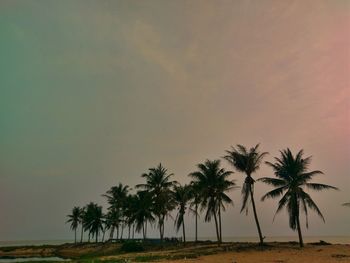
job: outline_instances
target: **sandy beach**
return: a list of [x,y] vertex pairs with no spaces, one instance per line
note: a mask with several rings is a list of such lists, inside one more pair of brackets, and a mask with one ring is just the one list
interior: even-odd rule
[[262,251],[254,251],[254,250],[238,252],[225,252],[212,255],[204,256],[194,259],[173,260],[159,261],[168,263],[172,262],[176,263],[187,262],[219,263],[239,263],[262,262],[288,263],[299,262],[317,263],[340,262],[350,262],[350,245],[334,245],[319,247],[309,245],[302,249],[298,249],[294,247],[285,247]]
[[180,244],[163,247],[157,246],[148,246],[145,251],[128,253],[121,251],[121,244],[115,243],[95,244],[91,243],[79,244],[67,244],[55,246],[41,246],[0,248],[0,257],[4,258],[43,257],[58,256],[66,259],[70,259],[74,262],[81,260],[117,262],[173,262],[179,263],[184,262],[202,262],[206,263],[217,262],[229,263],[262,262],[273,262],[278,263],[289,262],[350,262],[350,244],[309,243],[303,248],[299,248],[298,244],[294,242],[273,242],[261,247],[254,243],[224,243],[219,247],[214,243],[197,244],[191,243],[184,247]]

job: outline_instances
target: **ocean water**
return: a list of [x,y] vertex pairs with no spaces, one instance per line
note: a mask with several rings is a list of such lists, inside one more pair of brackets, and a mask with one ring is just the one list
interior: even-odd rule
[[[0,241],[0,247],[15,246],[48,245],[58,245],[66,243],[73,243],[73,240],[23,240],[21,241]],[[318,242],[322,240],[329,243],[336,244],[350,244],[350,236],[304,236],[303,239],[305,243]],[[258,237],[223,237],[223,242],[259,242]],[[298,241],[297,235],[293,236],[286,236],[266,237],[265,240],[267,242],[281,242]],[[200,241],[210,240],[215,241],[217,237],[199,237]],[[186,239],[189,241],[193,241],[194,240],[193,236]]]

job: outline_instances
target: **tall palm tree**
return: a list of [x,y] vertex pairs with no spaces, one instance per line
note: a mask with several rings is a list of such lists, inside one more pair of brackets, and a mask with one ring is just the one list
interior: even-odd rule
[[114,231],[114,229],[117,229],[117,238],[119,238],[119,227],[122,221],[122,215],[120,210],[113,207],[109,207],[108,211],[105,218],[105,224],[106,230],[111,230],[109,240],[113,239]]
[[70,227],[71,227],[72,230],[74,230],[75,236],[75,244],[77,241],[77,229],[80,222],[80,208],[78,207],[74,207],[72,210],[71,214],[67,215],[68,219],[66,223],[71,223]]
[[[129,186],[120,183],[116,186],[114,186],[109,189],[103,196],[107,198],[107,201],[109,205],[109,210],[113,210],[113,213],[117,213],[119,214],[118,219],[120,219],[120,216],[123,216],[123,208],[125,208],[125,205],[129,190]],[[114,238],[113,237],[115,228],[117,228],[117,238],[119,238],[119,228],[121,224],[122,225],[123,221],[119,220],[120,225],[111,224],[110,239]]]
[[217,238],[219,245],[222,241],[221,218],[221,209],[225,209],[225,203],[232,204],[230,197],[225,193],[235,188],[235,182],[231,180],[228,180],[228,178],[233,172],[220,168],[220,160],[213,160],[215,161],[206,160],[204,164],[201,163],[197,165],[198,171],[191,173],[190,175],[195,183],[196,183],[200,193],[201,197],[201,208],[206,210],[205,221],[211,221],[212,215],[214,218]]
[[289,215],[289,225],[291,229],[298,231],[299,241],[300,247],[303,247],[303,242],[300,223],[300,207],[304,211],[306,218],[306,227],[308,227],[308,209],[314,210],[325,222],[324,217],[318,207],[309,194],[304,191],[308,189],[319,191],[330,189],[338,189],[335,187],[328,185],[310,182],[315,175],[323,174],[320,170],[308,171],[308,168],[311,161],[311,157],[303,158],[303,150],[300,150],[294,157],[289,147],[285,150],[280,151],[281,157],[275,159],[275,163],[267,162],[265,163],[273,169],[276,178],[271,178],[265,177],[258,180],[277,188],[268,192],[262,197],[262,201],[268,198],[276,198],[282,196],[282,197],[279,201],[278,207],[275,215],[285,207],[286,207]]
[[186,212],[187,206],[187,205],[191,199],[191,187],[188,185],[180,186],[182,185],[175,185],[174,188],[174,194],[173,192],[174,198],[173,196],[176,206],[178,207],[178,211],[175,222],[176,230],[178,231],[181,227],[182,225],[183,237],[183,241],[185,245],[186,241],[185,226],[184,217]]
[[258,151],[259,145],[258,143],[256,146],[249,149],[241,145],[238,145],[230,150],[225,151],[227,155],[223,157],[238,171],[244,173],[246,175],[242,189],[243,202],[242,203],[241,212],[246,211],[246,215],[248,212],[248,203],[249,197],[251,202],[253,210],[255,222],[257,227],[260,243],[262,246],[264,237],[263,237],[257,214],[254,196],[254,185],[255,181],[252,176],[260,167],[261,162],[264,156],[268,154],[266,151],[261,153]]
[[98,238],[100,230],[101,231],[103,231],[104,217],[102,211],[102,206],[98,206],[97,204],[90,202],[86,207],[86,214],[85,227],[89,232],[89,236],[95,237],[96,243],[98,242]]
[[172,189],[176,181],[171,181],[172,173],[168,175],[167,169],[160,164],[156,167],[150,168],[148,173],[143,174],[142,177],[146,179],[146,183],[137,185],[136,187],[146,190],[151,194],[153,202],[153,214],[157,217],[158,221],[158,226],[160,234],[160,240],[162,243],[164,236],[164,222],[166,217],[174,207],[174,204],[172,198]]
[[147,222],[151,223],[155,220],[152,214],[153,214],[153,203],[152,196],[149,192],[145,191],[138,191],[135,197],[133,209],[133,219],[135,223],[137,233],[142,231],[144,241],[147,237]]

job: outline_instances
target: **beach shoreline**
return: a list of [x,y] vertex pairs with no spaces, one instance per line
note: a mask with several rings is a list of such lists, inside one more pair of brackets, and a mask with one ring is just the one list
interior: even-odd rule
[[54,245],[32,246],[6,247],[0,247],[0,259],[12,258],[49,257],[58,257],[64,259],[71,259],[73,262],[77,260],[87,260],[121,262],[125,261],[130,262],[150,262],[154,261],[161,262],[175,262],[179,263],[184,262],[253,262],[350,262],[350,244],[330,244],[325,242],[309,243],[302,249],[296,242],[269,242],[264,246],[260,246],[256,243],[248,242],[227,242],[219,246],[214,242],[203,242],[197,243],[191,242],[184,246],[180,243],[175,244],[151,245],[146,246],[144,251],[136,252],[126,252],[121,250],[122,243],[91,243]]

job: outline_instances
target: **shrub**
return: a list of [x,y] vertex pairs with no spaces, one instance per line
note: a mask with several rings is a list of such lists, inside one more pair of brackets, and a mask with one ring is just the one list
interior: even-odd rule
[[137,252],[144,251],[144,248],[142,244],[138,242],[132,241],[128,241],[124,243],[123,243],[121,247],[121,251],[126,252]]

